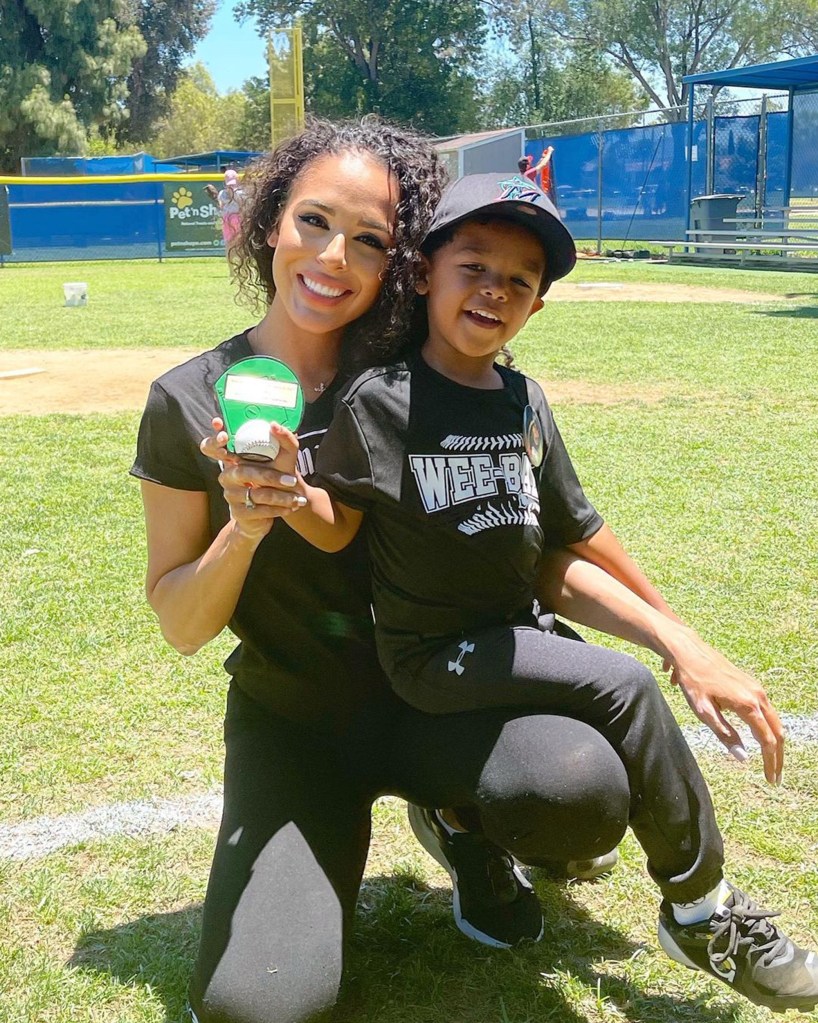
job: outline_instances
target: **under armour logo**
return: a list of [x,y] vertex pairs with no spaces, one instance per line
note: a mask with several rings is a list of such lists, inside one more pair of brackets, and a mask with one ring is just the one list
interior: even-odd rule
[[463,674],[464,670],[462,663],[464,656],[468,653],[472,653],[475,648],[475,644],[464,640],[459,646],[460,652],[456,660],[448,662],[448,670],[456,672],[458,676]]

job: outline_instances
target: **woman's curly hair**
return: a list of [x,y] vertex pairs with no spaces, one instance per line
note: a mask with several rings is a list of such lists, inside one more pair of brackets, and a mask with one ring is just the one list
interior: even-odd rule
[[305,129],[253,163],[242,181],[245,196],[240,233],[228,249],[231,271],[241,296],[256,305],[273,301],[275,293],[272,269],[274,248],[267,244],[268,235],[277,226],[294,180],[316,158],[348,152],[368,153],[380,161],[396,176],[400,190],[396,214],[393,246],[388,252],[381,290],[373,308],[345,329],[342,362],[348,369],[389,360],[409,343],[421,244],[439,199],[446,175],[430,140],[410,129],[393,125],[372,114],[360,120],[332,122],[315,118],[309,120]]

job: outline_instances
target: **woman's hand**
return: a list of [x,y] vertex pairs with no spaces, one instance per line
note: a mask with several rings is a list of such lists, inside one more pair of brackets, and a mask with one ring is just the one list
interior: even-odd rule
[[248,461],[227,450],[228,434],[224,431],[222,419],[214,418],[212,422],[214,433],[202,440],[200,450],[208,457],[221,463],[222,470],[218,478],[237,530],[248,539],[259,542],[268,534],[276,518],[283,517],[304,506],[306,499],[296,491],[299,482],[295,467],[298,448],[297,436],[274,423],[271,431],[280,444],[279,456],[272,462],[256,462]]
[[746,723],[761,747],[766,778],[772,784],[781,784],[784,758],[784,732],[782,724],[765,691],[758,681],[734,665],[716,650],[708,645],[694,631],[684,628],[672,646],[671,680],[680,686],[690,707],[700,720],[707,725],[737,759],[745,761],[746,755],[739,734],[724,716],[724,711],[730,711]]
[[680,686],[691,708],[738,760],[747,759],[740,737],[723,712],[732,712],[748,725],[762,749],[765,775],[771,784],[780,784],[784,757],[783,727],[762,686],[702,640],[695,632],[634,592],[632,575],[627,586],[599,564],[564,549],[550,552],[542,559],[537,595],[543,605],[575,622],[626,640],[656,652],[670,668],[672,681]]

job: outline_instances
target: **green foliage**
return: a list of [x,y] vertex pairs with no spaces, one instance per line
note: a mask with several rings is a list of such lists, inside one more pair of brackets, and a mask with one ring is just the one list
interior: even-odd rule
[[245,82],[242,89],[244,100],[243,110],[233,142],[235,148],[261,151],[269,148],[271,139],[271,115],[269,77],[252,77]]
[[486,19],[481,4],[473,0],[418,0],[410,4],[397,0],[384,0],[376,5],[366,0],[333,0],[320,6],[298,0],[241,0],[236,9],[237,16],[254,18],[261,32],[268,31],[297,16],[302,16],[305,34],[305,83],[308,106],[313,113],[333,117],[358,115],[373,111],[436,133],[447,134],[474,126],[477,109],[477,76]]
[[213,150],[238,148],[237,143],[245,116],[247,98],[243,92],[233,91],[220,95],[206,67],[199,63],[184,71],[171,98],[168,113],[150,144],[152,155],[165,158],[172,156]]
[[112,125],[120,143],[142,142],[150,137],[153,127],[169,109],[172,95],[181,76],[184,62],[207,32],[216,4],[216,0],[131,0],[135,3],[137,24],[146,44],[145,53],[134,60],[127,81],[128,97],[127,101],[128,117]]
[[[624,72],[616,69],[599,53],[583,47],[572,52],[553,38],[542,48],[549,56],[534,59],[531,44],[524,44],[518,55],[494,67],[488,74],[481,123],[486,129],[521,124],[531,125],[643,109],[647,106],[647,97]],[[549,39],[549,34],[543,33],[541,40]]]
[[86,130],[102,124],[115,124],[125,116],[123,104],[127,94],[126,80],[134,61],[145,53],[146,44],[133,17],[128,0],[51,0],[34,4],[25,0],[4,0],[0,24],[0,169],[18,173],[20,157],[27,155],[73,154],[85,151]]
[[[574,45],[588,45],[606,54],[635,79],[658,107],[685,105],[688,87],[681,84],[684,75],[773,60],[783,55],[797,56],[814,52],[818,25],[818,3],[814,0],[658,0],[517,0],[534,8],[544,20]],[[685,118],[682,110],[677,119]]]

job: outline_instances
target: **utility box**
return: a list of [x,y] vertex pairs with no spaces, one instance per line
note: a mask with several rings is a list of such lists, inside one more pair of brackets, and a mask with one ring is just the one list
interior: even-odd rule
[[[745,196],[729,194],[716,194],[697,197],[691,201],[690,212],[691,230],[698,233],[691,235],[691,244],[695,246],[697,242],[724,242],[727,247],[731,241],[737,241],[738,226],[735,222],[738,206]],[[722,253],[733,253],[736,251],[726,248]],[[721,232],[718,234],[707,234],[708,231]],[[704,251],[714,252],[718,250],[709,249]]]

